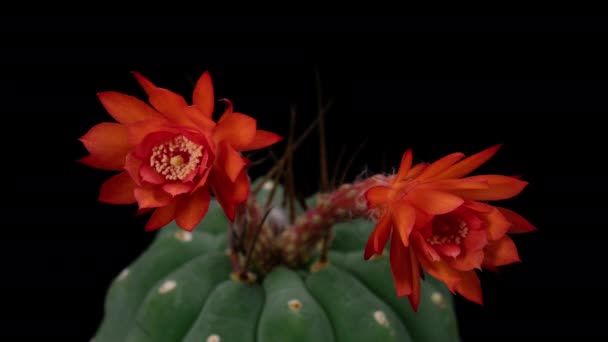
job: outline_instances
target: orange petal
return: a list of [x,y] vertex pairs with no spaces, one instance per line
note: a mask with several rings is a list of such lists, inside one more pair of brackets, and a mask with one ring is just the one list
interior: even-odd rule
[[157,88],[154,84],[145,77],[139,73],[134,71],[132,73],[136,79],[139,84],[141,85],[145,92],[149,95],[153,90]]
[[408,149],[403,155],[401,161],[399,169],[396,180],[397,181],[404,179],[406,177],[412,166],[412,164],[413,158],[411,149]]
[[123,124],[129,124],[149,118],[160,117],[159,113],[148,105],[135,97],[111,91],[106,92],[101,92],[97,94],[102,104],[111,116],[119,122]]
[[507,199],[515,196],[521,192],[528,183],[512,177],[497,175],[484,175],[469,177],[471,179],[483,179],[488,182],[489,188],[485,189],[478,189],[456,190],[450,192],[465,199],[476,201],[486,201]]
[[147,208],[153,208],[165,206],[171,202],[172,196],[167,193],[163,191],[152,188],[140,188],[135,188],[134,192],[135,198],[137,201],[140,209]]
[[367,260],[375,254],[380,255],[382,254],[391,232],[391,219],[390,215],[384,215],[378,222],[369,237],[365,248],[364,255],[364,259]]
[[251,143],[244,149],[242,151],[256,150],[267,147],[280,141],[284,138],[274,133],[262,130],[257,130],[255,137]]
[[250,186],[248,176],[244,169],[241,172],[234,183],[230,182],[228,176],[221,170],[217,168],[212,169],[210,183],[211,181],[211,186],[218,202],[224,211],[230,221],[234,221],[236,211],[235,206],[244,202],[248,196]]
[[176,196],[190,191],[194,188],[192,183],[167,183],[162,186],[163,190],[168,193],[175,197]]
[[204,116],[200,109],[195,106],[185,106],[182,110],[184,116],[188,118],[188,119],[192,124],[188,125],[192,127],[202,131],[212,130],[216,125],[214,121],[210,117]]
[[135,202],[134,191],[136,185],[127,171],[123,171],[104,182],[100,190],[99,201],[112,204],[129,204]]
[[176,222],[180,228],[191,231],[197,226],[208,211],[210,200],[210,194],[207,187],[198,190],[192,194],[181,198],[178,204],[176,212]]
[[142,164],[139,171],[140,172],[140,176],[143,181],[153,184],[159,185],[163,184],[167,182],[166,178],[160,174],[153,168],[148,164],[150,163],[142,163]]
[[458,161],[464,157],[464,154],[457,152],[458,153],[453,153],[443,157],[438,160],[434,162],[424,169],[424,171],[415,179],[422,180],[426,180],[434,177],[441,173]]
[[413,206],[429,214],[435,215],[444,214],[452,211],[462,205],[464,201],[462,198],[449,193],[431,190],[422,189],[418,190],[414,190],[407,195],[407,198]]
[[448,262],[441,260],[435,261],[431,261],[426,258],[425,254],[416,253],[419,257],[418,259],[422,265],[425,270],[432,276],[446,284],[446,285],[453,293],[460,279],[460,272],[456,270],[449,266]]
[[477,250],[475,251],[470,251],[460,255],[455,258],[446,260],[451,267],[457,270],[462,271],[467,271],[475,269],[481,269],[482,263],[484,260],[484,250]]
[[198,80],[195,87],[193,94],[193,103],[201,112],[205,117],[211,118],[213,113],[214,105],[214,91],[211,78],[209,72],[205,71]]
[[488,235],[488,240],[498,240],[502,238],[508,231],[511,226],[511,224],[499,210],[493,207],[493,210],[486,214],[484,214],[487,224],[486,230]]
[[128,141],[128,132],[126,127],[120,124],[105,122],[94,126],[83,136],[79,139],[91,155],[85,157],[79,160],[82,163],[91,167],[107,170],[119,170],[123,169],[125,162],[125,158],[127,154],[132,147]]
[[412,294],[413,288],[413,282],[411,269],[411,255],[408,247],[403,246],[399,237],[395,230],[391,237],[390,258],[391,270],[397,294],[399,297]]
[[441,259],[440,255],[438,254],[436,250],[425,241],[423,237],[418,231],[414,231],[410,236],[410,240],[412,241],[412,245],[415,246],[417,253],[424,253],[424,257],[426,257],[430,261],[437,261]]
[[453,178],[459,178],[464,176],[470,173],[486,162],[488,160],[498,151],[502,144],[498,144],[487,149],[470,156],[459,162],[443,172],[436,176],[441,179]]
[[400,237],[402,242],[405,247],[409,246],[409,236],[414,226],[416,213],[414,208],[410,206],[407,202],[403,201],[397,201],[392,204],[391,209],[391,214],[393,223],[396,228],[396,231]]
[[485,258],[483,261],[485,267],[486,263],[489,266],[502,266],[521,261],[518,254],[517,249],[515,244],[510,237],[505,236],[501,239],[496,241],[491,242],[484,250],[485,254]]
[[433,246],[435,250],[436,250],[442,255],[449,258],[454,258],[460,255],[461,253],[461,249],[459,245],[455,244],[440,244]]
[[482,229],[479,230],[469,229],[467,235],[464,239],[463,246],[466,251],[473,251],[482,250],[488,243],[488,235],[486,231]]
[[483,300],[481,286],[479,279],[475,271],[471,270],[472,271],[462,272],[461,275],[461,280],[457,285],[455,290],[467,299],[481,305],[483,304]]
[[129,153],[128,153],[125,159],[125,165],[124,169],[126,170],[137,185],[141,185],[141,181],[142,181],[140,174],[140,169],[142,164],[142,160],[138,159],[133,152]]
[[531,232],[537,230],[530,222],[523,217],[517,213],[511,210],[504,208],[500,207],[496,207],[512,225],[511,226],[508,232],[511,233],[524,233]]
[[145,231],[151,231],[156,230],[165,226],[172,221],[175,217],[175,213],[178,200],[174,199],[167,206],[156,208],[148,221],[145,226]]
[[482,189],[488,189],[489,185],[487,181],[483,179],[475,178],[463,178],[461,179],[448,179],[433,181],[429,183],[421,184],[420,183],[419,188],[426,188],[440,191],[449,192],[459,190]]
[[216,161],[218,167],[222,169],[228,177],[231,182],[234,182],[244,168],[245,166],[245,162],[242,157],[240,153],[235,150],[232,146],[225,141],[221,141],[218,147],[218,153]]
[[158,119],[150,119],[134,123],[127,126],[128,132],[128,139],[129,143],[133,145],[137,145],[141,143],[147,135],[154,132],[165,131],[176,133],[179,131],[177,129],[168,127],[169,123],[166,119],[162,118]]
[[420,163],[418,164],[417,164],[410,169],[406,176],[406,178],[412,178],[416,177],[430,165],[427,163]]
[[388,197],[391,190],[389,187],[381,186],[375,186],[368,189],[365,193],[365,197],[367,201],[370,208],[386,205],[387,203]]
[[254,140],[256,136],[256,121],[249,116],[239,113],[229,113],[223,115],[218,122],[214,134],[214,140],[218,145],[222,140],[227,142],[238,151],[246,149]]
[[411,265],[412,281],[412,293],[408,297],[408,299],[415,313],[417,311],[420,301],[421,284],[420,283],[420,266],[413,248],[409,248]]
[[166,118],[170,121],[182,125],[187,125],[191,123],[188,116],[185,112],[185,108],[189,106],[182,96],[163,88],[155,88],[149,94],[150,98],[149,99],[151,104]]

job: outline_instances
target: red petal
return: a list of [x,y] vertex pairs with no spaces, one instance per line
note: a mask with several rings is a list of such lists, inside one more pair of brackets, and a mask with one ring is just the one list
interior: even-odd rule
[[486,162],[488,160],[498,151],[502,144],[500,144],[491,147],[476,154],[470,156],[459,162],[443,172],[436,177],[439,178],[444,179],[451,178],[459,178],[464,176],[470,173]]
[[455,290],[467,299],[481,305],[483,304],[483,300],[481,286],[479,279],[475,271],[471,270],[472,271],[462,272],[461,275],[461,280],[457,285]]
[[195,87],[193,94],[193,103],[201,112],[205,117],[211,118],[213,113],[214,105],[214,91],[211,78],[209,72],[204,72],[198,80]]
[[189,106],[182,96],[163,88],[156,88],[149,93],[150,99],[150,103],[166,118],[170,121],[177,124],[186,125],[190,124],[189,116],[185,113],[185,109]]
[[192,183],[167,183],[162,186],[162,189],[166,192],[170,194],[175,197],[176,196],[190,191],[194,188]]
[[486,201],[507,199],[515,196],[521,192],[528,183],[515,178],[499,175],[483,175],[481,176],[468,177],[471,179],[483,179],[488,182],[489,188],[485,189],[456,190],[450,192],[465,199],[476,201]]
[[416,177],[430,165],[427,163],[419,163],[412,167],[408,173],[407,172],[406,178],[412,178]]
[[366,246],[364,253],[364,259],[367,260],[375,254],[379,255],[382,254],[391,232],[391,220],[390,215],[384,215],[378,222],[369,237]]
[[175,213],[178,200],[176,199],[170,203],[166,206],[155,209],[155,210],[146,224],[145,229],[147,231],[152,231],[161,228],[165,226],[172,221],[175,217]]
[[403,155],[401,161],[399,169],[397,176],[397,181],[404,179],[405,179],[412,166],[412,164],[413,158],[411,149],[408,149]]
[[477,230],[469,229],[468,233],[463,242],[463,246],[466,251],[474,251],[483,249],[488,243],[487,234],[485,230]]
[[381,186],[375,186],[368,189],[365,193],[365,197],[367,201],[370,208],[386,205],[387,203],[388,197],[391,190],[389,187]]
[[142,164],[142,160],[138,159],[132,151],[131,153],[127,154],[126,158],[125,159],[125,165],[124,169],[126,170],[137,185],[141,185],[141,181],[142,181],[140,174],[140,169]]
[[192,125],[188,125],[194,128],[201,130],[212,130],[216,125],[214,121],[210,117],[204,116],[202,112],[197,107],[193,106],[187,106],[182,109],[183,115],[187,117],[191,121]]
[[429,179],[436,176],[444,171],[458,161],[464,157],[464,154],[460,153],[452,153],[434,162],[424,169],[424,171],[416,178],[419,180],[424,180]]
[[424,184],[419,185],[419,188],[425,188],[432,189],[440,191],[449,192],[457,190],[482,189],[488,189],[489,185],[487,181],[482,179],[476,178],[463,178],[461,179],[451,179],[439,180]]
[[244,168],[245,166],[245,162],[242,157],[240,153],[238,152],[231,146],[225,141],[221,141],[218,147],[218,153],[216,161],[218,167],[222,169],[229,178],[231,182],[234,182]]
[[108,170],[119,170],[123,169],[125,162],[125,158],[127,154],[132,147],[128,142],[128,132],[126,127],[117,123],[110,123],[106,122],[95,125],[83,136],[79,139],[91,155],[80,159],[80,163],[96,168]]
[[102,92],[97,94],[102,104],[111,116],[119,122],[123,124],[129,124],[149,118],[160,117],[159,113],[144,102],[134,97],[116,92],[110,91],[106,92]]
[[530,222],[520,215],[513,211],[505,208],[500,207],[496,207],[511,224],[512,224],[508,232],[511,233],[524,233],[531,232],[537,230]]
[[464,253],[453,259],[446,260],[450,266],[457,270],[462,271],[467,271],[475,269],[481,269],[482,264],[484,259],[484,250],[478,250],[476,251],[472,251]]
[[437,261],[441,259],[439,255],[436,250],[425,241],[422,235],[419,232],[415,231],[409,236],[412,241],[412,245],[416,246],[417,251],[421,253],[431,261]]
[[502,266],[521,261],[518,254],[517,249],[515,244],[510,237],[505,236],[501,239],[496,241],[491,242],[484,250],[485,254],[485,258],[483,261],[485,267],[486,263],[489,266]]
[[409,248],[410,254],[411,265],[412,281],[412,293],[408,297],[408,299],[415,313],[417,311],[420,301],[421,284],[420,283],[420,266],[413,248]]
[[414,208],[407,204],[407,202],[401,201],[397,201],[392,204],[391,211],[392,220],[394,225],[396,229],[393,234],[397,234],[399,235],[404,246],[409,246],[409,236],[414,226],[415,222],[415,217],[416,213]]
[[132,73],[135,77],[137,81],[142,87],[147,94],[150,95],[150,94],[153,90],[157,88],[154,84],[145,77],[139,73],[134,71]]
[[411,257],[409,249],[402,244],[398,234],[394,231],[392,235],[390,251],[390,261],[392,274],[397,294],[399,297],[412,294],[413,289],[412,282],[413,282],[411,270]]
[[210,194],[207,188],[202,188],[188,196],[184,196],[179,202],[176,212],[176,222],[183,230],[192,231],[197,226],[208,211],[210,200]]
[[143,141],[145,137],[154,132],[158,132],[160,131],[176,133],[180,131],[176,129],[169,127],[169,123],[166,119],[162,118],[160,119],[150,119],[134,123],[127,126],[128,132],[128,140],[130,144],[134,145],[138,145]]
[[244,149],[242,151],[256,150],[267,147],[276,143],[284,138],[274,133],[262,130],[257,130],[255,137],[251,143]]
[[135,198],[137,201],[140,209],[147,208],[153,208],[165,206],[171,202],[172,196],[165,192],[161,190],[157,190],[152,188],[136,188],[134,191]]
[[422,255],[420,254],[416,254],[419,256],[419,260],[423,267],[430,275],[446,284],[447,287],[453,292],[456,288],[457,285],[460,280],[460,272],[450,267],[446,261],[442,260],[432,262]]
[[463,204],[464,200],[457,196],[455,196],[449,193],[431,190],[421,189],[419,190],[414,190],[407,195],[407,199],[417,208],[429,214],[435,215],[444,214],[452,211]]
[[256,120],[244,114],[236,113],[229,113],[223,115],[220,119],[215,129],[214,136],[214,140],[218,145],[222,140],[227,142],[238,151],[245,150],[254,140],[256,136]]
[[129,204],[135,202],[134,191],[136,185],[127,171],[123,171],[104,182],[100,190],[99,201],[112,204]]
[[484,216],[487,222],[487,226],[486,228],[489,240],[497,240],[502,238],[508,231],[511,226],[511,224],[498,209],[495,208]]
[[440,244],[431,246],[441,254],[447,257],[456,257],[460,255],[461,253],[461,249],[458,245],[454,244]]
[[211,186],[220,206],[222,207],[226,215],[230,221],[234,221],[236,213],[235,205],[243,203],[247,198],[249,194],[249,188],[250,186],[248,177],[244,169],[240,174],[234,183],[230,182],[227,175],[221,170],[217,168],[214,168],[211,173]]
[[163,184],[167,182],[168,181],[147,163],[142,163],[140,170],[140,175],[142,180],[149,183],[159,185]]

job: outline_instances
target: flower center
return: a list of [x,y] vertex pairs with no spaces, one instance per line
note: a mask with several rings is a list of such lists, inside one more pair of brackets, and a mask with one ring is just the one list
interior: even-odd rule
[[152,150],[152,154],[150,158],[150,166],[156,170],[161,175],[165,177],[165,179],[174,181],[179,180],[183,180],[193,171],[199,166],[203,152],[203,146],[196,144],[184,136],[181,135],[156,146]]
[[432,235],[425,240],[431,245],[454,244],[459,245],[466,237],[469,231],[467,223],[461,220],[453,222],[447,222],[438,220],[438,222],[433,223],[432,231]]

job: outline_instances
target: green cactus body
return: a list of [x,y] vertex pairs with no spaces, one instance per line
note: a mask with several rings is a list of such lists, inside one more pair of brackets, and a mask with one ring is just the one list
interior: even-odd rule
[[245,282],[233,277],[230,259],[226,252],[225,232],[228,223],[217,205],[213,203],[207,216],[192,233],[183,232],[173,223],[162,229],[148,249],[114,280],[107,294],[104,318],[93,340],[97,342],[179,341],[238,342],[326,341],[330,342],[385,341],[459,341],[458,328],[450,291],[429,277],[422,284],[422,298],[418,312],[414,313],[406,298],[397,298],[392,280],[387,256],[364,262],[362,250],[373,223],[360,219],[336,225],[332,241],[328,264],[314,271],[305,266],[295,269],[280,265],[260,276],[253,282]]

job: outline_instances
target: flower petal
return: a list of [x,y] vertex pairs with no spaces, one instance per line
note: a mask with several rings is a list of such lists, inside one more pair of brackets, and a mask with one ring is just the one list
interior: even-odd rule
[[171,195],[175,197],[175,196],[186,193],[192,190],[194,186],[192,183],[167,183],[162,186],[163,190]]
[[99,201],[112,204],[130,204],[135,202],[134,191],[136,185],[127,171],[123,171],[104,182],[100,190]]
[[419,257],[418,259],[424,268],[430,275],[446,284],[446,285],[451,292],[454,292],[458,283],[460,280],[460,272],[456,270],[449,266],[447,262],[443,260],[435,261],[434,262],[427,259],[424,254],[417,253]]
[[211,78],[209,72],[205,71],[198,80],[195,87],[193,94],[193,103],[201,112],[203,116],[210,118],[212,117],[214,106],[214,91]]
[[230,182],[228,176],[220,169],[215,166],[211,173],[210,183],[218,202],[224,211],[229,220],[233,223],[236,213],[235,206],[244,202],[247,198],[249,194],[249,190],[250,186],[248,176],[244,169],[241,172],[234,183]]
[[497,175],[483,175],[479,176],[468,177],[471,179],[484,179],[488,182],[489,188],[485,189],[476,189],[456,190],[450,192],[467,200],[480,201],[486,201],[507,199],[515,196],[521,192],[528,183],[512,177]]
[[133,152],[127,154],[125,160],[125,164],[124,168],[129,174],[134,181],[138,186],[141,185],[142,180],[140,174],[140,169],[143,161],[137,158]]
[[367,201],[370,208],[374,208],[380,206],[387,205],[388,198],[391,188],[383,186],[375,186],[368,189],[365,193],[365,197]]
[[403,154],[400,165],[396,179],[396,181],[401,181],[399,180],[405,179],[412,166],[413,158],[412,151],[413,150],[409,149]]
[[413,206],[429,214],[435,215],[444,214],[452,211],[462,205],[464,201],[462,198],[445,192],[423,189],[411,191],[407,196],[407,198]]
[[139,73],[134,71],[132,73],[136,79],[139,84],[141,85],[145,92],[149,95],[153,90],[157,88],[154,84],[145,77]]
[[493,207],[493,210],[486,214],[484,214],[487,224],[486,230],[488,235],[488,240],[498,240],[502,238],[508,231],[511,226],[511,224],[499,210]]
[[417,259],[417,257],[413,248],[409,248],[411,265],[410,269],[412,274],[411,279],[412,277],[412,293],[408,296],[408,300],[409,300],[414,312],[417,312],[420,301],[421,286],[420,281],[420,265]]
[[425,241],[423,237],[418,231],[414,231],[410,236],[410,240],[412,240],[412,245],[414,245],[419,253],[424,253],[424,256],[431,261],[437,261],[441,259],[440,255],[438,254],[436,250]]
[[455,258],[446,260],[450,266],[457,270],[462,271],[467,271],[475,269],[481,269],[482,263],[484,259],[484,250],[477,250],[464,253]]
[[244,114],[238,113],[227,113],[222,116],[218,122],[217,126],[216,126],[213,138],[217,145],[220,141],[225,141],[227,142],[238,151],[246,149],[254,140],[256,136],[256,120]]
[[91,155],[81,158],[80,162],[91,167],[107,170],[119,170],[123,169],[125,162],[125,158],[132,146],[128,141],[128,132],[126,127],[120,124],[105,122],[94,126],[83,136],[79,139]]
[[406,176],[406,178],[414,178],[416,177],[430,165],[427,163],[420,163],[418,164],[417,164],[410,169]]
[[235,150],[232,146],[225,141],[221,141],[218,147],[218,153],[216,161],[218,167],[222,169],[228,177],[231,182],[234,182],[244,168],[245,166],[245,162],[242,157],[240,153]]
[[112,91],[107,92],[99,92],[97,95],[103,106],[114,119],[123,124],[129,124],[149,118],[157,118],[161,115],[155,110],[144,102],[135,97]]
[[453,244],[436,244],[438,245],[433,245],[434,249],[438,251],[441,254],[446,257],[450,257],[454,258],[460,255],[461,253],[461,249],[459,245]]
[[459,178],[464,176],[470,173],[486,162],[488,160],[498,151],[502,144],[498,144],[487,149],[470,156],[464,159],[438,175],[437,174],[437,178],[443,179],[454,178]]
[[284,139],[281,136],[271,132],[263,130],[257,130],[255,137],[251,143],[245,148],[241,151],[245,151],[261,149],[272,145]]
[[517,213],[509,209],[504,208],[500,207],[496,207],[511,224],[512,224],[508,232],[511,233],[524,233],[531,232],[537,230],[535,226],[534,226],[526,219]]
[[461,272],[460,278],[461,278],[460,282],[457,285],[455,290],[467,299],[481,305],[483,304],[483,300],[481,286],[479,279],[475,271],[471,270],[466,272]]
[[145,231],[151,231],[156,230],[165,226],[172,221],[175,217],[175,213],[177,205],[178,200],[174,199],[167,206],[156,208],[148,221],[145,226]]
[[487,234],[485,230],[477,230],[469,229],[467,235],[464,240],[463,245],[464,249],[468,252],[472,251],[481,250],[488,244],[488,239]]
[[188,104],[182,96],[164,88],[156,88],[149,92],[149,100],[153,107],[157,109],[162,115],[170,121],[182,125],[186,125],[190,124],[189,117],[185,114],[184,109],[188,107]]
[[139,206],[139,209],[147,208],[151,208],[162,207],[167,205],[172,201],[172,196],[165,192],[161,190],[152,188],[145,188],[141,187],[134,190],[134,194]]
[[464,157],[464,154],[457,152],[458,153],[453,153],[443,157],[438,160],[434,162],[424,169],[424,171],[415,179],[420,180],[426,180],[434,177],[441,173],[458,161]]
[[482,189],[488,189],[489,185],[487,181],[483,179],[475,178],[474,179],[468,178],[463,178],[461,179],[449,179],[439,180],[419,185],[419,188],[426,188],[440,191],[449,192],[457,190]]
[[177,129],[169,127],[169,122],[163,118],[158,119],[149,119],[130,124],[127,126],[128,132],[128,139],[129,143],[133,145],[137,145],[141,143],[146,136],[154,132],[162,131],[175,133],[179,132]]
[[509,236],[505,236],[501,239],[496,241],[491,242],[484,250],[485,254],[484,265],[495,266],[502,266],[521,261],[518,254],[517,249],[515,244]]
[[391,209],[390,208],[393,223],[396,229],[396,233],[399,235],[404,246],[409,246],[409,236],[413,228],[416,221],[415,216],[416,216],[416,212],[414,208],[410,206],[407,202],[403,201],[397,201],[392,204]]
[[364,259],[367,260],[375,254],[380,255],[382,254],[391,232],[391,219],[390,215],[384,215],[378,222],[369,237],[365,248],[364,255]]
[[403,246],[399,237],[394,230],[391,238],[390,257],[390,262],[392,274],[397,294],[400,297],[412,294],[413,288],[413,282],[411,270],[411,255],[408,247]]
[[210,198],[210,194],[208,188],[204,187],[189,195],[181,198],[178,204],[176,212],[176,222],[179,227],[188,231],[192,231],[200,222],[207,212],[209,208]]

